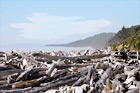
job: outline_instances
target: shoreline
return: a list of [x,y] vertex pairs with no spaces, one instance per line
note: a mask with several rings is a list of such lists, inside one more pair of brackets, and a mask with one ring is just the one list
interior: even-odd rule
[[[84,91],[92,93],[97,91],[103,93],[101,92],[121,91],[130,92],[134,91],[139,92],[140,87],[139,86],[140,74],[139,69],[140,71],[140,59],[139,52],[135,51],[127,51],[123,52],[119,51],[112,51],[109,49],[105,49],[107,50],[88,50],[66,51],[60,51],[54,52],[56,51],[49,52],[41,51],[27,52],[23,52],[16,50],[14,50],[10,52],[0,52],[0,88],[1,92],[8,92],[35,93],[41,92],[46,93],[53,93],[58,92],[63,93],[65,90],[65,92],[76,91],[73,93],[79,93],[79,91],[83,92]],[[125,87],[121,85],[124,85],[122,84],[129,85],[129,87]],[[133,86],[136,86],[132,88],[131,87]],[[134,84],[135,81],[135,85]]]

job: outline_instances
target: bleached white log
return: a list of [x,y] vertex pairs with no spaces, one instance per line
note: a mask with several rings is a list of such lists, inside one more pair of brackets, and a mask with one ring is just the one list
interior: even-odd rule
[[58,59],[56,63],[52,63],[52,64],[48,70],[46,71],[46,75],[51,76],[51,74],[55,68],[61,61],[61,59],[59,59],[59,61]]

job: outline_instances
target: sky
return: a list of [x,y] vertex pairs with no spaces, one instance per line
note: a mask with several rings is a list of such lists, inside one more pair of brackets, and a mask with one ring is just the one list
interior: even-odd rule
[[0,46],[5,45],[26,44],[62,44],[85,38],[101,33],[106,32],[111,32],[116,33],[123,27],[121,26],[129,27],[137,25],[140,25],[140,0],[0,0]]

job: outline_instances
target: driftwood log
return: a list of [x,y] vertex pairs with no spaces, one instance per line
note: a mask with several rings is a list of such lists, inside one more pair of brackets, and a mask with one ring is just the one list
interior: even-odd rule
[[86,76],[85,83],[88,84],[89,84],[89,83],[91,79],[91,78],[93,71],[95,75],[95,69],[93,69],[93,66],[90,66],[88,70],[88,74]]
[[23,58],[28,62],[35,65],[36,67],[41,66],[48,67],[43,63],[39,62],[33,59],[32,59],[24,54],[16,50],[13,50],[13,52],[18,54],[19,55],[23,57],[21,58]]
[[20,73],[26,70],[18,69],[11,69],[13,70],[8,70],[0,71],[0,76],[5,76],[16,73]]
[[16,81],[19,81],[25,79],[30,75],[36,72],[38,72],[42,70],[47,70],[44,68],[31,68],[33,69],[29,69],[23,72],[17,77]]
[[21,81],[13,83],[12,88],[24,88],[37,86],[41,83],[36,80],[30,80],[28,81]]
[[75,77],[67,80],[63,80],[50,84],[49,84],[46,86],[42,87],[38,89],[36,89],[29,91],[29,93],[33,93],[44,92],[50,89],[52,89],[62,86],[67,85],[73,83],[78,80],[78,77]]
[[[14,54],[12,53],[7,53],[6,56],[12,56],[8,58],[7,57],[7,61],[3,61],[4,56],[0,57],[2,59],[0,63],[1,68],[0,75],[0,93],[33,93],[46,92],[46,93],[50,92],[53,92],[49,90],[56,90],[57,92],[64,93],[62,92],[71,93],[111,93],[139,93],[140,89],[140,82],[139,84],[140,78],[140,66],[139,53],[137,52],[124,52],[124,54],[120,53],[116,54],[115,55],[113,51],[108,52],[103,50],[99,51],[93,50],[95,51],[91,51],[89,50],[80,52],[78,51],[67,52],[63,51],[55,52],[42,52],[42,51],[29,52],[25,53],[14,50]],[[134,57],[132,59],[132,56],[136,56]],[[127,58],[124,57],[127,55]],[[107,54],[110,53],[112,54]]]
[[55,68],[61,61],[59,58],[56,63],[52,63],[52,64],[48,70],[46,71],[46,75],[51,76],[51,74]]
[[109,54],[100,54],[96,55],[86,56],[85,55],[83,56],[69,57],[56,56],[52,56],[48,54],[34,53],[33,56],[38,57],[43,57],[49,59],[55,60],[62,59],[62,60],[67,59],[74,61],[81,60],[87,60],[92,59],[106,57],[111,55]]
[[102,75],[100,80],[96,83],[95,87],[96,91],[97,91],[101,93],[103,91],[104,87],[105,84],[106,86],[106,80],[111,77],[113,69],[112,68],[108,68],[103,75]]
[[83,84],[86,78],[87,77],[82,77],[78,79],[77,82],[76,82],[71,86],[79,86]]

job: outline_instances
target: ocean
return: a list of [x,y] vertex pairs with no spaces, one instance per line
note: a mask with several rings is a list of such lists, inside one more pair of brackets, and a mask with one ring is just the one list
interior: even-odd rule
[[0,51],[5,51],[9,52],[13,50],[14,49],[25,52],[27,52],[32,51],[30,52],[35,51],[44,51],[48,52],[55,51],[70,51],[77,50],[81,50],[94,49],[90,47],[68,47],[56,46],[52,46],[38,45],[8,45],[6,46],[0,46]]

